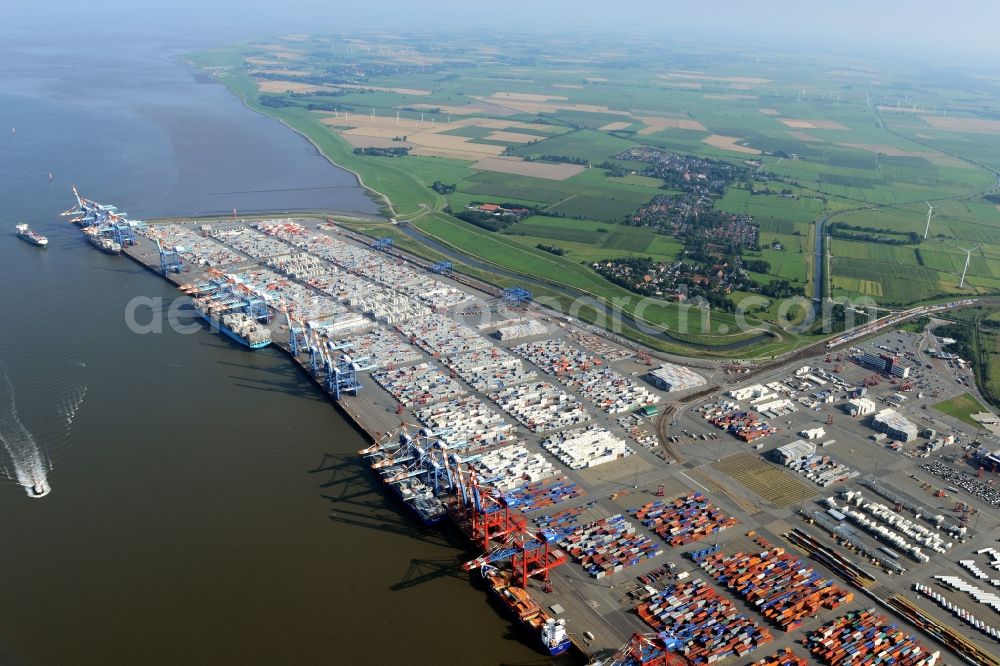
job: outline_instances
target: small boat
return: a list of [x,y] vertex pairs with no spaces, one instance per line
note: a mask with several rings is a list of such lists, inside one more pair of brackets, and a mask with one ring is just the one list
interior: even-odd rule
[[29,497],[34,498],[38,498],[46,496],[51,492],[51,488],[46,480],[42,480],[29,487],[25,485],[25,489]]
[[31,230],[28,225],[23,223],[16,225],[15,229],[18,237],[34,245],[41,247],[46,247],[49,239]]

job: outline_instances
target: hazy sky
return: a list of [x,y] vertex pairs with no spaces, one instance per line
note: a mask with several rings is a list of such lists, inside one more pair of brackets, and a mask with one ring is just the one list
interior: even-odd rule
[[722,40],[764,42],[846,49],[860,47],[867,51],[895,50],[905,55],[940,59],[953,52],[964,60],[981,57],[987,66],[1000,58],[1000,41],[995,34],[1000,22],[1000,0],[695,0],[677,1],[537,0],[195,0],[10,0],[4,3],[4,23],[16,25],[23,36],[48,27],[88,26],[99,23],[131,31],[146,26],[256,36],[287,30],[325,31],[420,28],[445,28],[479,32],[490,42],[492,29],[548,28],[568,34],[581,29],[625,34],[636,32],[713,37]]

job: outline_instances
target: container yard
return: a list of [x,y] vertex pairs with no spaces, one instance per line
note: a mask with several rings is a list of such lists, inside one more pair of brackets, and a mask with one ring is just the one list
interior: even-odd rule
[[506,492],[504,496],[507,505],[527,513],[549,508],[586,495],[586,493],[581,484],[569,481],[564,476],[552,479],[529,483]]
[[776,430],[766,422],[760,419],[760,415],[751,411],[741,410],[737,404],[727,401],[721,403],[705,405],[702,409],[703,418],[714,426],[723,430],[747,443],[772,435]]
[[560,339],[553,338],[545,340],[521,344],[512,348],[513,352],[526,359],[546,373],[562,377],[574,377],[580,373],[593,367],[602,365],[602,360],[587,353],[577,349]]
[[[204,285],[219,279],[242,285],[275,313],[268,325],[275,343],[375,442],[365,461],[385,460],[371,479],[393,489],[413,520],[440,521],[446,505],[479,556],[503,572],[506,588],[562,622],[580,653],[607,656],[636,639],[646,653],[691,663],[746,663],[748,652],[770,642],[766,664],[842,663],[851,650],[833,662],[819,649],[794,658],[784,650],[820,629],[829,606],[855,614],[874,602],[849,597],[840,582],[868,594],[880,594],[887,621],[902,633],[926,632],[921,644],[977,653],[961,640],[963,631],[993,640],[971,586],[986,598],[997,589],[987,535],[1000,521],[995,485],[964,460],[970,435],[928,408],[932,389],[896,408],[914,423],[956,441],[921,464],[906,453],[923,451],[923,437],[896,450],[868,440],[870,425],[847,416],[843,408],[862,386],[876,403],[906,390],[885,375],[875,385],[871,370],[822,352],[803,361],[752,373],[736,386],[722,363],[699,362],[696,373],[528,303],[512,308],[498,292],[460,276],[443,276],[386,243],[352,235],[340,227],[303,218],[253,222],[155,223],[124,253],[177,284]],[[768,461],[798,433],[823,428],[825,437],[810,442],[832,462],[860,475],[831,474],[823,494],[835,501],[839,518],[804,492],[775,502],[767,489],[733,479],[719,461],[744,455],[789,479],[794,477]],[[688,403],[638,377],[659,366],[677,366],[706,380]],[[723,572],[734,558],[761,576],[751,587],[730,587]],[[912,607],[888,595],[901,580],[931,589],[913,593]],[[627,595],[614,574],[625,569],[646,582]],[[921,563],[903,546],[888,540],[888,529],[929,558]],[[753,527],[764,541],[753,543],[732,526]],[[868,488],[860,507],[841,494]],[[703,553],[698,562],[682,559],[692,543]],[[953,576],[967,587],[951,589],[936,576]],[[399,422],[423,424],[405,427],[411,443],[399,442]],[[784,552],[785,542],[798,546],[808,560]],[[182,272],[170,269],[170,252],[179,254]],[[560,556],[579,563],[558,568]],[[772,638],[764,622],[783,630]]]
[[806,618],[814,617],[821,608],[834,609],[853,600],[853,593],[842,589],[820,575],[798,558],[758,537],[755,542],[762,550],[751,554],[739,553],[729,556],[718,552],[693,559],[709,575],[755,607],[766,618],[787,632],[798,629]]
[[377,328],[369,332],[336,339],[337,342],[348,345],[346,348],[354,355],[368,358],[373,368],[381,368],[392,369],[418,361],[421,357],[420,353],[396,334],[385,329]]
[[653,594],[636,608],[637,614],[656,632],[663,634],[668,648],[680,653],[693,665],[708,664],[733,656],[743,657],[771,641],[771,636],[766,628],[761,628],[739,611],[733,603],[721,596],[699,578],[687,582],[677,583]]
[[[637,534],[634,525],[619,514],[567,529],[556,542],[595,579],[600,579],[659,556],[664,552],[651,538],[642,534]],[[566,527],[564,523],[557,520],[550,524],[548,528],[559,530]]]
[[633,411],[641,407],[658,403],[661,397],[606,367],[586,370],[570,375],[565,373],[558,378],[593,403],[601,411],[611,414],[617,414]]
[[242,263],[249,260],[246,256],[227,246],[201,235],[188,226],[177,224],[164,224],[149,228],[147,232],[152,240],[160,242],[162,246],[172,248],[182,257],[185,262],[202,268],[225,266]]
[[281,241],[244,225],[212,225],[210,232],[210,236],[252,258],[260,259],[292,252],[293,248]]
[[470,463],[484,482],[504,493],[524,487],[529,484],[547,479],[557,473],[556,467],[540,453],[532,453],[524,445],[512,445],[495,449],[478,457]]
[[445,362],[460,377],[474,388],[484,393],[497,392],[505,387],[537,380],[538,375],[535,371],[527,367],[518,359],[501,348],[495,347],[447,358]]
[[574,470],[592,467],[628,456],[635,452],[624,441],[607,430],[596,426],[590,426],[583,428],[564,430],[543,440],[542,446],[564,465]]
[[804,659],[798,656],[789,648],[785,648],[773,654],[753,662],[750,666],[808,666],[808,662]]
[[654,501],[628,511],[646,527],[658,535],[671,546],[682,546],[702,539],[733,526],[737,523],[736,519],[726,515],[705,498],[701,493],[693,493],[685,497],[678,498],[672,501]]
[[813,453],[788,462],[785,465],[821,487],[826,487],[843,483],[851,479],[858,477],[860,473],[835,460],[832,456]]
[[432,313],[427,316],[408,320],[397,327],[400,332],[425,351],[439,357],[445,357],[488,348],[492,346],[488,339],[467,326],[439,313]]
[[530,320],[526,322],[497,327],[496,334],[500,341],[505,341],[513,340],[530,337],[548,334],[548,328],[543,324],[536,320]]
[[421,405],[452,399],[464,395],[467,391],[450,377],[445,371],[433,363],[424,362],[419,364],[388,370],[383,370],[372,373],[372,378],[398,401],[403,407],[408,409]]
[[414,414],[419,421],[440,435],[441,439],[452,449],[464,451],[472,451],[513,442],[516,438],[513,427],[510,423],[476,396],[464,396],[414,410]]
[[537,382],[506,388],[490,393],[490,398],[494,401],[505,411],[533,432],[540,432],[588,422],[592,418],[580,401],[565,391],[547,382]]
[[633,357],[635,352],[622,346],[616,344],[602,337],[582,331],[578,329],[570,329],[567,335],[572,340],[581,347],[591,351],[599,356],[607,362],[615,362],[625,360]]
[[918,643],[914,637],[888,623],[885,617],[877,615],[874,610],[863,610],[849,613],[809,634],[808,643],[810,651],[824,663],[833,666],[843,663],[860,663],[869,664],[890,663],[902,666],[934,666],[940,656],[940,651],[929,652]]

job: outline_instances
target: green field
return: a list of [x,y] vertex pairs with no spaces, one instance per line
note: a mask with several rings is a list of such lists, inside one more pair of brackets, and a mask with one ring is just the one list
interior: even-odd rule
[[968,393],[964,393],[951,399],[934,404],[933,407],[941,412],[956,418],[974,427],[978,427],[979,424],[969,416],[972,414],[988,411],[975,397]]
[[[517,34],[504,36],[505,57],[531,56],[516,66],[499,59],[474,36],[435,40],[433,49],[400,36],[380,35],[375,39],[392,54],[408,50],[427,58],[427,66],[345,47],[344,42],[322,37],[264,40],[190,55],[188,59],[237,94],[253,109],[278,118],[308,138],[330,160],[357,173],[384,206],[385,213],[497,266],[602,300],[631,296],[590,269],[597,260],[646,256],[668,263],[684,255],[680,239],[622,223],[657,194],[671,193],[661,180],[629,172],[644,165],[613,160],[616,153],[640,144],[741,164],[750,158],[761,162],[752,179],[731,185],[715,202],[716,210],[752,216],[759,228],[758,249],[745,250],[742,258],[768,261],[769,272],[749,274],[760,284],[782,278],[812,294],[814,221],[827,214],[837,223],[872,229],[892,241],[836,238],[829,242],[832,296],[867,297],[899,307],[932,298],[1000,293],[1000,207],[982,197],[994,187],[1000,167],[1000,131],[985,131],[973,122],[1000,116],[1000,96],[989,84],[953,79],[903,61],[884,65],[858,56],[819,54],[793,58],[705,44],[695,64],[682,48],[637,37],[629,48],[642,50],[643,59],[622,58],[615,44],[547,44]],[[274,43],[287,50],[294,68],[332,85],[299,93],[262,93],[256,77],[271,65],[250,65],[246,58],[275,62]],[[525,206],[540,211],[500,233],[485,232],[448,214],[487,201]],[[396,140],[417,155],[385,157],[355,155],[342,132],[351,127],[376,141]],[[689,352],[702,354],[734,340],[718,327],[732,322],[719,312],[709,333],[688,333]],[[528,159],[542,170],[505,173],[476,165],[489,150],[505,152],[504,160]],[[785,351],[805,341],[784,333],[779,340],[726,353],[748,356]],[[677,308],[664,302],[647,316],[666,327],[677,326]],[[544,157],[573,162],[574,175],[545,176]],[[924,109],[948,108],[948,112],[896,113],[887,102],[901,97]],[[337,89],[337,83],[372,65],[361,89]],[[906,233],[923,234],[927,200],[935,206],[929,238],[911,243]],[[964,287],[958,286],[966,255],[961,248],[973,248]],[[538,249],[537,245],[557,246],[566,252],[560,257]],[[755,325],[768,327],[774,315],[764,310]],[[435,181],[455,189],[444,195],[430,188]],[[870,92],[850,72],[865,71]],[[734,149],[712,138],[715,134],[735,140]],[[606,162],[625,169],[624,174],[600,167]],[[408,250],[421,251],[420,241],[409,238]],[[282,65],[270,70],[268,80],[281,77]],[[866,93],[881,101],[868,106]],[[740,77],[751,83],[731,86]]]
[[[984,395],[992,400],[995,405],[998,396],[1000,396],[1000,330],[984,328],[981,332],[980,339],[981,345],[980,352],[986,376],[979,378]],[[995,321],[1000,318],[1000,311],[994,313]]]

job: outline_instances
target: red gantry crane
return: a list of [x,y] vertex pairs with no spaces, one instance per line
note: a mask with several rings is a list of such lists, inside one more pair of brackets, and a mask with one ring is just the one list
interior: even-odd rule
[[548,540],[529,529],[527,519],[521,511],[510,507],[501,495],[491,487],[480,484],[474,470],[463,471],[457,459],[453,457],[449,462],[455,490],[455,499],[449,506],[458,524],[485,553],[481,556],[464,564],[463,568],[469,571],[509,559],[519,587],[526,588],[530,577],[539,577],[548,585],[550,570],[566,562],[568,558],[562,550],[551,547]]
[[652,634],[635,633],[626,645],[611,657],[610,661],[606,662],[608,666],[688,666],[687,660],[677,652],[673,652],[665,648],[665,643],[669,642],[669,637],[659,636]]

